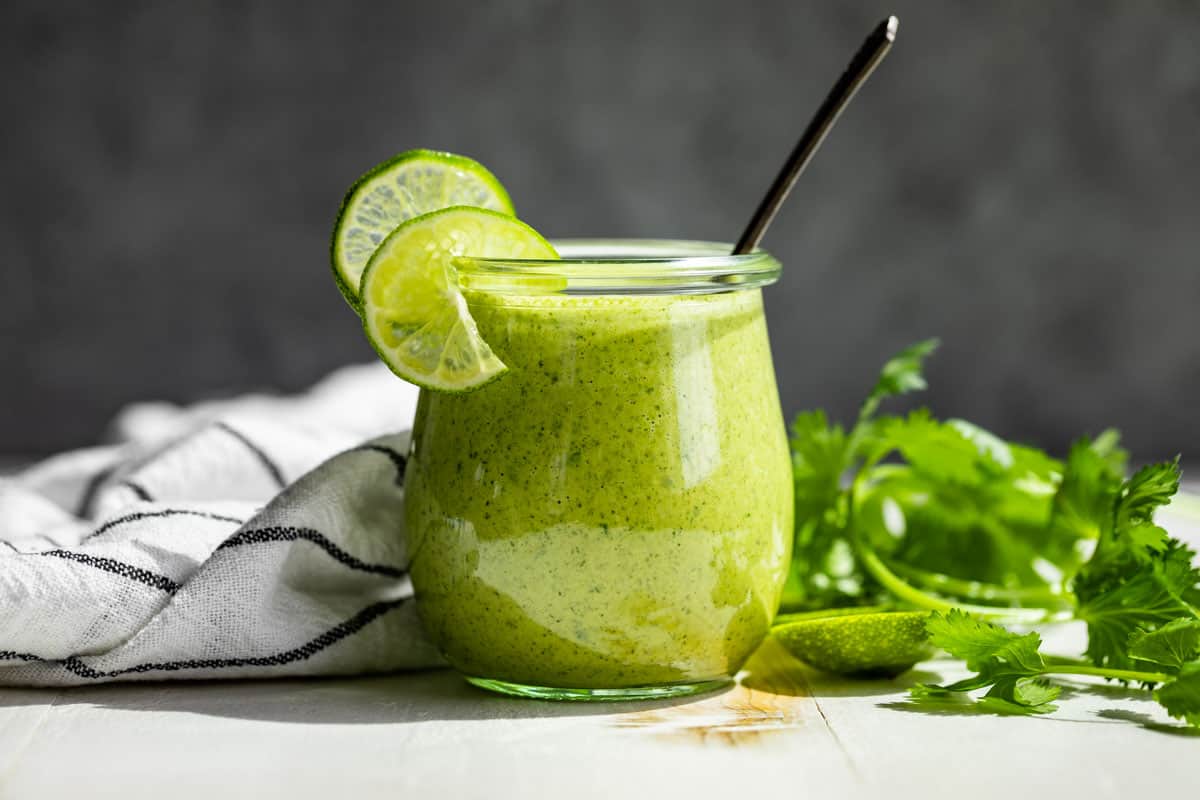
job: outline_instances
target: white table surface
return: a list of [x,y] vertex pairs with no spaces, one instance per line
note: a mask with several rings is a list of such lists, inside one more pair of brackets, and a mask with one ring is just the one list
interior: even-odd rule
[[[930,713],[907,706],[905,688],[914,681],[951,679],[960,673],[949,663],[932,661],[895,681],[851,682],[822,675],[793,661],[770,641],[754,657],[736,688],[705,697],[648,703],[582,704],[527,701],[490,695],[465,684],[449,671],[340,680],[132,684],[61,690],[0,690],[0,798],[287,798],[784,797],[1058,798],[1126,798],[1195,795],[1200,734],[1173,723],[1148,697],[1097,684],[1073,683],[1054,714],[1030,719],[975,713]],[[1067,627],[1053,635],[1054,648],[1078,652],[1082,631]],[[1166,513],[1160,518],[1175,534],[1199,541],[1195,524]]]

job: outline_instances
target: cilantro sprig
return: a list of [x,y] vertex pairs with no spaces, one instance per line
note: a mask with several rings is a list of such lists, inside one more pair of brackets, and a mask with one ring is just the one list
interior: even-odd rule
[[977,674],[948,685],[920,684],[910,691],[915,703],[936,703],[947,697],[986,688],[987,692],[977,702],[988,710],[1013,714],[1038,714],[1053,711],[1061,689],[1047,680],[1048,676],[1096,676],[1153,687],[1153,695],[1171,716],[1200,727],[1200,619],[1176,619],[1153,631],[1137,630],[1129,637],[1128,652],[1137,665],[1130,669],[1099,667],[1044,655],[1040,650],[1041,638],[1036,632],[1018,634],[954,609],[947,614],[934,613],[927,624],[931,644],[962,660]]
[[[797,415],[791,435],[796,494],[796,535],[793,567],[783,602],[788,611],[882,604],[933,611],[927,626],[932,643],[965,662],[975,675],[947,686],[921,685],[912,691],[917,702],[943,702],[949,697],[979,696],[976,702],[1005,713],[1045,713],[1060,693],[1052,675],[1089,675],[1148,687],[1170,715],[1200,727],[1200,574],[1192,551],[1153,522],[1155,511],[1172,500],[1179,488],[1179,460],[1146,466],[1126,478],[1128,458],[1114,430],[1076,441],[1063,461],[1034,448],[1007,442],[965,420],[938,420],[925,408],[899,416],[879,413],[887,399],[926,388],[922,364],[938,345],[933,339],[908,348],[886,363],[851,428],[844,429],[817,410]],[[1043,654],[1037,632],[1012,633],[1003,624],[1033,625],[1072,619],[1086,623],[1089,641],[1082,660]]]

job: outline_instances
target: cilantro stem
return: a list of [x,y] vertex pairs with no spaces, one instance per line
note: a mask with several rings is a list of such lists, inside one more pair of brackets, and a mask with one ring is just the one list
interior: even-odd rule
[[982,618],[1002,622],[1029,625],[1070,620],[1074,615],[1069,611],[1056,611],[1046,608],[1007,608],[972,604],[952,601],[924,591],[908,582],[892,571],[858,533],[855,515],[858,498],[871,461],[862,465],[848,488],[848,499],[845,526],[850,543],[864,569],[898,599],[919,608],[947,613],[955,608]]
[[1162,673],[1146,672],[1081,665],[1073,666],[1051,664],[1039,674],[1076,675],[1097,676],[1111,679],[1143,683],[1164,683],[1171,680],[1172,676]]
[[948,600],[928,593],[908,583],[893,572],[872,549],[865,545],[851,528],[851,537],[862,565],[881,585],[899,599],[916,607],[947,613],[954,608],[987,619],[1019,624],[1034,624],[1068,620],[1072,614],[1041,608],[1006,608],[967,604]]
[[917,582],[943,593],[970,599],[1001,601],[1013,601],[1026,605],[1069,606],[1072,602],[1070,596],[1060,590],[1050,587],[1006,587],[991,583],[959,579],[942,573],[930,572],[897,562],[889,562],[888,566],[894,573],[911,581]]

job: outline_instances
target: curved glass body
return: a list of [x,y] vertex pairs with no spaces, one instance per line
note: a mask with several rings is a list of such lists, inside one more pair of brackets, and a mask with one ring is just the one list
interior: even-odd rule
[[424,626],[451,664],[480,686],[518,694],[555,698],[650,697],[701,691],[729,680],[763,639],[775,614],[790,558],[793,507],[791,467],[758,287],[777,278],[779,266],[769,255],[728,256],[724,245],[631,241],[562,243],[563,262],[460,261],[460,281],[482,335],[510,370],[496,381],[466,395],[421,392],[406,479],[406,530],[418,607]]

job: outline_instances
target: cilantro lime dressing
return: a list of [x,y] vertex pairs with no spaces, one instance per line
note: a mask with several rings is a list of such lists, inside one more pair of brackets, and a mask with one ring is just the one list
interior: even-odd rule
[[419,611],[429,634],[455,667],[470,675],[540,686],[613,688],[717,678],[733,674],[768,632],[789,562],[793,511],[791,467],[758,289],[701,295],[505,297],[467,293],[482,336],[511,370],[497,381],[469,394],[421,393],[407,475],[407,530]]

